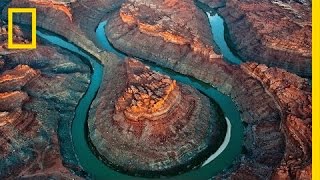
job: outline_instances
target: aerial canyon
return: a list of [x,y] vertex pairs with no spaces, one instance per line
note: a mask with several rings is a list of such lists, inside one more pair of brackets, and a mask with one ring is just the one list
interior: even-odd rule
[[[149,178],[172,179],[231,179],[248,180],[271,179],[306,180],[311,179],[312,120],[311,91],[311,5],[311,0],[105,0],[1,0],[0,8],[0,179],[142,179]],[[8,44],[8,8],[36,8],[37,49],[9,49]],[[31,15],[27,13],[13,13],[12,41],[17,44],[30,44],[33,40],[31,34]]]

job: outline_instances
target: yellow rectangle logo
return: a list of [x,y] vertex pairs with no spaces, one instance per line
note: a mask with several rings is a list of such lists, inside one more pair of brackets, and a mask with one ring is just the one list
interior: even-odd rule
[[[36,8],[8,8],[8,49],[35,49],[36,47]],[[31,24],[32,30],[32,40],[30,44],[14,44],[13,41],[13,14],[15,13],[31,13],[32,20]]]

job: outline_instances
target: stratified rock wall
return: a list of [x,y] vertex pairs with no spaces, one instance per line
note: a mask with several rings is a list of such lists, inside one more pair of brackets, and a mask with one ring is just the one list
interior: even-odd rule
[[137,60],[130,59],[112,68],[115,70],[106,73],[102,87],[95,101],[88,120],[90,139],[98,154],[110,165],[128,173],[148,176],[177,174],[197,166],[219,147],[225,134],[225,121],[221,111],[214,102],[210,102],[209,99],[191,87],[178,83],[168,77],[152,71]]
[[[224,62],[212,40],[209,24],[205,14],[196,7],[192,0],[177,1],[131,0],[124,4],[119,12],[113,12],[124,1],[94,0],[13,0],[8,7],[36,7],[38,12],[38,26],[52,31],[66,38],[104,62],[106,70],[112,76],[127,78],[124,72],[109,67],[115,67],[118,62],[117,58],[95,47],[93,34],[95,27],[104,17],[113,14],[106,29],[106,34],[113,45],[127,54],[149,60],[183,74],[192,76],[204,82],[209,83],[225,94],[230,95],[238,107],[243,121],[246,126],[245,131],[244,154],[234,161],[234,165],[214,178],[227,179],[311,179],[311,101],[310,86],[305,80],[283,70],[252,63],[236,66]],[[69,120],[73,117],[73,110],[88,84],[88,67],[79,62],[78,58],[58,48],[40,45],[36,51],[6,51],[6,42],[0,41],[1,56],[0,61],[0,118],[1,134],[5,134],[0,141],[0,150],[4,163],[0,162],[1,176],[6,178],[14,168],[20,173],[10,175],[21,177],[45,177],[49,175],[66,178],[75,178],[62,165],[61,154],[64,155],[64,163],[76,170],[78,164],[71,146],[70,150],[70,136],[61,130],[56,135],[54,131],[59,120],[59,126],[70,128]],[[310,1],[297,0],[293,1],[278,1],[228,0],[225,8],[220,9],[220,14],[225,18],[233,47],[243,59],[280,67],[303,76],[311,76],[311,30]],[[90,115],[93,119],[104,119],[112,111],[103,111],[106,107],[115,108],[115,103],[133,122],[140,121],[131,117],[137,112],[142,113],[143,117],[166,116],[177,99],[173,99],[172,103],[166,104],[161,99],[154,102],[162,104],[164,108],[155,108],[160,114],[136,107],[139,103],[133,98],[122,97],[125,101],[119,99],[125,91],[115,91],[127,86],[120,83],[113,83],[114,102],[96,100]],[[29,43],[16,28],[15,41],[22,43]],[[14,22],[29,23],[26,15],[17,15]],[[43,165],[40,157],[51,158],[55,168],[48,164]],[[217,1],[202,0],[214,9]],[[25,147],[26,151],[10,153],[12,149]],[[149,107],[150,100],[140,103],[141,107]],[[59,152],[58,140],[66,139],[63,143]],[[7,16],[7,6],[2,13],[3,18]],[[177,86],[171,80],[167,88]],[[169,95],[171,91],[159,91],[163,95]],[[10,166],[18,161],[21,166]],[[3,27],[1,33],[5,35],[7,30]],[[99,96],[104,98],[101,90]]]
[[311,31],[312,27],[311,22],[311,5],[307,3],[304,4],[293,1],[288,2],[276,0],[264,0],[260,1],[250,0],[228,0],[225,7],[219,10],[220,13],[224,18],[228,28],[230,41],[234,46],[235,51],[238,53],[243,60],[255,61],[269,66],[282,68],[302,76],[311,77]]
[[293,74],[288,73],[282,69],[274,68],[269,68],[264,65],[259,65],[254,63],[243,64],[242,68],[251,75],[260,81],[270,93],[272,93],[282,110],[283,119],[281,128],[286,137],[286,148],[285,155],[279,168],[275,172],[274,179],[310,179],[311,175],[311,157],[312,145],[311,136],[312,132],[311,127],[312,123],[311,94],[311,89],[308,81]]
[[[115,8],[119,7],[123,0],[68,0],[64,1],[56,0],[52,0],[48,1],[44,0],[12,0],[4,9],[2,13],[3,19],[7,19],[7,8],[12,7],[33,7],[37,8],[37,26],[46,29],[62,36],[96,57],[99,60],[103,61],[106,66],[109,62],[116,59],[108,53],[103,51],[96,46],[94,42],[96,41],[95,36],[95,28],[102,19],[110,14]],[[21,13],[14,16],[14,23],[30,24],[30,18],[25,14]]]
[[[149,60],[184,74],[192,76],[205,82],[209,83],[218,88],[219,91],[231,96],[238,107],[241,113],[243,121],[247,124],[245,131],[245,148],[247,152],[236,162],[233,167],[217,176],[218,178],[259,179],[270,179],[283,158],[286,144],[283,138],[284,131],[281,131],[281,120],[284,120],[283,111],[285,111],[278,102],[274,94],[268,92],[269,91],[261,81],[241,67],[236,65],[231,65],[222,60],[214,51],[214,46],[207,44],[207,40],[202,42],[201,39],[207,39],[207,34],[210,34],[210,30],[206,28],[202,28],[207,26],[207,22],[201,20],[201,16],[194,15],[191,19],[201,23],[189,30],[194,36],[179,30],[179,25],[180,19],[186,20],[184,14],[198,14],[193,12],[200,9],[182,8],[180,13],[173,13],[177,16],[167,17],[166,13],[170,14],[170,6],[166,2],[144,1],[135,0],[123,5],[119,13],[114,15],[106,28],[106,34],[110,41],[114,46],[127,54]],[[195,36],[199,37],[200,43],[209,45],[207,46],[197,46],[202,53],[198,53],[192,47],[192,41],[185,40]],[[192,1],[171,1],[176,6],[192,6]],[[201,27],[202,30],[193,30]],[[185,48],[185,43],[190,44]],[[308,160],[304,163],[308,164]],[[310,102],[305,103],[310,105]],[[289,75],[290,73],[284,72]]]
[[[71,125],[78,102],[86,90],[88,86],[90,74],[90,69],[80,58],[66,51],[56,47],[51,47],[38,43],[36,50],[10,50],[6,49],[7,35],[5,29],[6,25],[3,24],[1,36],[5,38],[0,41],[3,45],[0,51],[1,56],[0,79],[0,178],[44,178],[79,179],[82,171],[72,146]],[[14,33],[17,43],[26,42],[22,32],[16,25]]]

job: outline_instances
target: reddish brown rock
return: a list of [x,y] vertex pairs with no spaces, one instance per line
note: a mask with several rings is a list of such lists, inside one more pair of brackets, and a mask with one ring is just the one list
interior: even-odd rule
[[[308,113],[308,109],[302,108],[291,104],[285,96],[279,98],[287,102],[286,106],[282,108],[277,99],[278,94],[270,93],[263,83],[250,73],[240,66],[230,65],[221,60],[221,58],[217,58],[212,61],[209,56],[203,56],[203,54],[197,54],[192,48],[184,49],[182,41],[169,41],[163,37],[163,30],[158,25],[159,19],[157,13],[163,11],[169,11],[166,5],[158,5],[159,2],[148,1],[147,6],[141,1],[136,0],[129,2],[123,6],[118,15],[115,15],[106,29],[106,33],[109,39],[114,46],[128,54],[153,61],[164,66],[175,70],[181,73],[193,76],[216,87],[222,92],[231,96],[239,108],[244,122],[248,123],[245,132],[245,147],[248,152],[242,156],[241,160],[235,163],[233,168],[218,175],[217,178],[246,177],[250,177],[260,179],[270,179],[275,170],[279,165],[284,156],[285,145],[283,137],[284,131],[280,131],[281,120],[285,120],[282,115],[289,109],[299,112]],[[178,23],[180,18],[184,18],[183,14],[189,12],[186,8],[183,13],[173,13],[175,15],[167,21],[169,27],[171,28],[169,32],[178,32],[179,28]],[[303,104],[310,107],[310,102],[304,100],[304,96],[298,93],[296,98]],[[157,26],[152,32],[145,31],[143,22],[153,26]],[[294,85],[301,82],[297,77],[286,83]],[[178,35],[187,39],[191,36],[183,32]],[[182,52],[186,53],[183,57],[178,55]],[[193,18],[201,22],[195,14]],[[202,37],[202,33],[198,33],[198,37]],[[189,30],[192,32],[200,32],[196,30]],[[286,72],[288,76],[295,76]],[[202,23],[200,27],[207,26]],[[204,50],[201,52],[214,52]],[[196,29],[200,26],[192,26]],[[308,160],[304,161],[308,165]],[[187,2],[183,0],[182,4]],[[209,34],[210,31],[205,31]],[[185,40],[181,38],[178,40]]]
[[46,1],[48,0],[29,0],[29,2],[35,4],[33,5],[37,5],[41,7],[47,7],[49,10],[49,8],[53,10],[57,10],[57,12],[65,13],[64,14],[64,16],[68,17],[68,19],[71,23],[73,21],[72,12],[71,8],[69,7],[68,3],[71,3],[71,0],[67,0],[67,2],[63,1],[55,0]]
[[[180,103],[182,97],[179,86],[177,86],[176,82],[172,80],[157,73],[151,72],[146,68],[141,68],[142,64],[132,60],[127,62],[127,69],[128,87],[125,91],[123,95],[119,97],[115,106],[116,111],[114,117],[118,117],[135,121],[138,121],[146,119],[151,120],[157,120],[160,118],[166,117],[168,113],[174,109],[176,105]],[[137,71],[141,71],[144,72],[140,74],[136,74]]]
[[[7,50],[8,48],[8,43],[7,39],[8,35],[8,25],[0,19],[0,51]],[[31,42],[26,37],[22,31],[19,26],[15,26],[14,24],[13,29],[13,36],[12,34],[13,42],[16,44],[28,44]]]
[[[26,8],[33,7],[37,8],[37,26],[60,35],[64,37],[75,44],[93,55],[100,60],[106,59],[105,64],[107,65],[108,59],[114,58],[108,53],[101,51],[96,45],[95,30],[100,21],[112,14],[114,10],[118,8],[124,0],[53,0],[47,1],[45,0],[13,0],[7,4],[2,12],[3,19],[7,19],[7,8],[11,7]],[[14,22],[26,24],[30,24],[30,17],[24,13],[19,13],[14,16]]]
[[298,3],[294,1],[287,2],[283,1],[277,1],[265,0],[261,1],[249,0],[228,0],[225,7],[219,11],[224,18],[228,28],[230,36],[230,39],[237,53],[245,60],[255,61],[259,63],[282,68],[302,76],[311,76],[311,31],[312,27],[311,22],[311,5],[307,3],[306,4]]
[[[71,122],[78,102],[86,90],[88,85],[90,70],[88,66],[78,57],[66,51],[56,47],[47,47],[38,42],[37,49],[33,50],[9,50],[5,48],[0,50],[1,57],[0,76],[0,179],[27,178],[33,179],[38,178],[50,178],[75,179],[80,178],[73,173],[77,172],[79,176],[82,172],[73,149],[70,133],[65,131],[71,131]],[[24,38],[21,29],[17,27],[18,30],[14,31],[14,36]],[[0,40],[0,44],[5,44],[7,39],[7,34],[2,32],[3,39]]]
[[280,166],[275,172],[274,179],[311,179],[311,158],[312,146],[311,133],[312,135],[311,127],[312,123],[311,118],[312,118],[311,101],[311,89],[307,80],[277,68],[269,68],[264,65],[259,65],[254,63],[242,65],[242,68],[248,73],[257,79],[262,83],[269,93],[273,94],[273,95],[281,109],[283,118],[281,128],[286,137],[286,148],[285,155]]
[[211,8],[216,9],[216,8],[220,8],[225,6],[227,0],[197,0],[197,1],[202,3],[205,4]]
[[14,70],[9,70],[5,72],[0,75],[0,92],[15,90],[21,90],[21,86],[22,87],[28,82],[32,79],[40,74],[39,71],[37,71],[33,69],[26,65],[18,65],[18,66],[13,69]]
[[[159,59],[168,59],[172,65],[179,67],[183,66],[188,63],[192,63],[195,65],[199,63],[206,63],[220,59],[220,56],[213,51],[214,45],[211,40],[212,38],[209,25],[206,16],[201,10],[197,8],[191,0],[175,1],[142,1],[136,0],[123,4],[120,12],[115,14],[106,27],[106,34],[111,43],[117,48],[131,55],[146,56],[145,59],[154,60]],[[168,63],[161,62],[157,62],[163,65]]]
[[88,121],[90,138],[93,145],[100,156],[109,164],[131,174],[148,176],[177,174],[197,166],[219,147],[222,142],[224,136],[225,126],[222,125],[225,121],[221,111],[215,103],[209,101],[209,99],[197,91],[190,87],[176,82],[168,77],[152,71],[137,60],[130,59],[120,64],[105,76],[103,87],[94,103],[94,108],[90,111],[90,116]]
[[[129,25],[123,21],[120,15],[116,12],[107,29],[107,33],[114,46],[128,54],[150,60],[169,68],[211,84],[216,87],[222,92],[231,96],[241,112],[242,120],[246,123],[244,148],[248,151],[235,161],[233,166],[220,174],[216,178],[268,179],[272,177],[294,177],[301,178],[310,177],[309,150],[308,131],[310,122],[304,118],[308,116],[308,101],[304,100],[305,95],[297,92],[295,88],[280,92],[284,92],[281,96],[276,93],[278,89],[270,91],[266,84],[243,67],[229,65],[221,60],[212,49],[215,49],[211,41],[210,30],[204,14],[195,8],[191,1],[172,1],[164,3],[156,1],[149,1],[144,4],[139,1],[130,1],[124,8],[122,12],[129,14]],[[309,37],[309,30],[311,26],[305,23],[304,13],[301,19],[292,16],[290,8],[286,10],[289,19],[283,18],[276,23],[285,27],[290,26],[271,33],[269,40],[278,40],[273,35],[279,35],[280,39],[284,37],[291,38],[282,40],[289,43],[279,43],[280,49],[274,52],[273,48],[265,50],[262,46],[256,46],[255,38],[250,35],[258,34],[248,26],[247,21],[241,21],[247,18],[242,16],[237,9],[231,7],[227,12],[233,15],[225,15],[227,21],[240,19],[238,25],[235,20],[231,22],[239,26],[241,38],[247,38],[243,41],[237,41],[237,44],[245,47],[242,52],[246,52],[246,43],[250,41],[252,50],[247,52],[264,56],[258,60],[273,66],[280,66],[304,75],[308,75],[309,59],[303,60],[308,54],[308,47],[304,48],[302,41],[304,38],[306,45],[310,44]],[[31,7],[36,6],[40,14],[39,26],[53,31],[65,37],[74,42],[100,59],[106,59],[106,65],[114,60],[108,56],[103,56],[86,36],[92,33],[95,26],[104,15],[106,1],[81,1],[65,4],[72,14],[72,23],[69,17],[63,10],[39,3],[14,0],[9,4],[13,7]],[[263,1],[262,6],[250,5],[251,1],[242,1],[238,3],[247,13],[252,11],[251,18],[258,18],[253,21],[266,25],[273,25],[275,31],[279,29],[272,23],[266,23],[265,19],[269,16],[282,17],[285,8],[282,2],[278,1],[271,6],[269,2]],[[293,99],[301,100],[302,106],[293,103],[289,97],[292,90],[295,95]],[[276,6],[281,8],[275,8],[274,15],[266,14],[265,8]],[[271,54],[277,57],[287,57],[284,61],[269,60]],[[292,124],[296,124],[305,132],[306,136],[300,135]],[[288,84],[300,84],[299,78],[289,78]],[[300,12],[304,12],[303,7],[295,3],[290,3]],[[302,30],[292,33],[291,24],[295,27],[301,26]],[[280,131],[281,118],[286,126]],[[45,86],[37,85],[37,90],[46,89]],[[17,18],[17,22],[25,22],[23,18]],[[282,134],[286,135],[286,148]],[[172,10],[177,6],[181,7],[181,10]],[[244,31],[251,37],[242,36]],[[17,62],[24,62],[22,56]],[[130,9],[132,5],[140,9]],[[272,74],[268,79],[276,79]],[[217,57],[212,61],[211,55]],[[131,25],[130,17],[134,17]],[[42,50],[43,58],[46,51]],[[286,107],[291,109],[288,114]],[[230,1],[229,6],[236,1]],[[294,159],[289,159],[292,153]],[[256,26],[265,30],[263,26]],[[286,149],[286,156],[282,155]],[[120,97],[119,92],[114,92]],[[275,172],[276,167],[280,168]],[[188,22],[185,26],[183,22]],[[87,21],[90,25],[86,26]],[[283,163],[279,166],[282,159]]]
[[28,95],[26,93],[17,91],[12,91],[14,92],[9,92],[1,93],[0,96],[1,100],[0,105],[0,111],[9,111],[19,107],[21,107],[22,104],[28,100]]

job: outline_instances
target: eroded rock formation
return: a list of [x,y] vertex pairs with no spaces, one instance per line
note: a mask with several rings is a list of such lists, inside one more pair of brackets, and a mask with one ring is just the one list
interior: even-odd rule
[[[0,28],[1,26],[0,33],[0,38],[1,42],[0,47],[0,51],[7,50],[8,48],[8,43],[7,39],[8,35],[8,25],[4,22],[1,19],[0,24]],[[27,39],[21,30],[20,27],[16,26],[13,26],[13,43],[25,44],[29,44],[30,43],[28,39],[28,37]]]
[[[203,12],[194,5],[193,1],[187,0],[179,1],[173,0],[175,1],[166,0],[168,1],[130,1],[122,5],[120,12],[115,14],[108,24],[106,32],[108,38],[116,48],[123,50],[132,55],[140,55],[138,56],[148,55],[147,59],[167,59],[171,61],[170,63],[180,66],[191,61],[194,63],[206,63],[202,61],[213,61],[221,57],[214,52],[212,48],[215,48],[217,52],[218,50],[212,42],[212,38],[210,30],[206,16]],[[135,42],[134,44],[129,43],[123,47],[124,42]]]
[[[108,65],[108,59],[112,59],[109,53],[107,53],[98,48],[96,44],[95,29],[99,22],[110,15],[115,9],[119,7],[124,0],[48,0],[13,0],[3,7],[2,15],[3,19],[7,19],[7,8],[21,7],[22,8],[37,8],[37,26],[49,30],[66,38],[93,55],[99,60],[106,59],[105,64]],[[29,14],[18,13],[14,17],[14,23],[31,24]]]
[[[110,81],[118,81],[110,86],[119,91],[109,91],[115,96],[107,95],[101,90],[90,114],[91,122],[103,119],[107,116],[114,117],[106,108],[113,109],[118,105],[120,114],[126,114],[120,118],[121,122],[141,123],[139,118],[131,118],[136,111],[145,115],[139,117],[160,117],[169,115],[167,109],[176,109],[174,103],[177,99],[168,104],[161,103],[163,108],[155,108],[160,114],[148,111],[152,98],[140,103],[139,109],[137,101],[131,96],[121,103],[121,96],[125,95],[126,84],[118,84],[119,79],[127,79],[125,64],[119,65],[120,71],[112,65],[114,58],[101,50],[94,45],[94,27],[106,16],[113,15],[105,32],[114,46],[128,54],[150,60],[181,73],[192,76],[216,87],[220,91],[231,96],[241,112],[241,117],[246,126],[245,130],[244,153],[235,161],[233,166],[219,174],[214,178],[239,179],[269,179],[274,178],[311,179],[311,142],[310,138],[311,120],[310,86],[302,79],[285,71],[254,64],[238,66],[228,64],[222,60],[217,49],[213,43],[208,23],[204,13],[199,10],[191,0],[175,1],[154,1],[132,0],[122,6],[121,11],[112,13],[123,1],[95,0],[70,1],[14,0],[8,5],[12,7],[37,7],[38,14],[38,26],[52,31],[65,37],[104,62],[106,70],[105,82],[110,82],[109,77],[118,76]],[[2,108],[0,117],[6,117],[0,123],[4,127],[16,127],[25,134],[11,139],[11,131],[5,131],[10,140],[2,140],[1,151],[6,160],[10,152],[12,141],[22,146],[20,138],[31,144],[28,137],[38,137],[37,129],[41,130],[45,127],[50,130],[57,123],[48,122],[49,116],[43,115],[53,113],[50,117],[60,117],[59,122],[68,122],[73,116],[72,112],[82,93],[76,93],[76,98],[65,97],[66,90],[74,95],[74,86],[79,92],[83,92],[88,82],[88,68],[71,60],[78,58],[58,48],[40,46],[36,52],[32,51],[7,55],[0,58],[0,73],[4,83],[12,83],[12,89],[5,85],[1,86]],[[310,1],[258,1],[248,0],[242,1],[228,0],[225,8],[220,11],[225,18],[230,32],[230,37],[242,58],[281,67],[304,76],[310,76],[311,71],[310,66]],[[61,164],[61,154],[64,156],[64,164],[77,164],[69,140],[62,141],[60,154],[57,140],[70,136],[60,132],[58,137],[53,135],[48,149],[43,154],[41,145],[31,158],[25,158],[25,153],[15,152],[21,159],[25,159],[27,165],[34,161],[33,167],[49,167],[38,157],[52,157],[59,168],[28,169],[22,174],[12,174],[12,176],[29,177],[44,177],[48,174],[59,177],[70,174]],[[184,86],[169,81],[165,88],[174,90],[159,91],[160,98],[153,103],[165,102],[163,99],[170,99],[170,94],[176,92],[190,92],[194,97],[198,94]],[[0,163],[1,173],[7,175],[13,168],[6,163]],[[30,23],[23,15],[15,17],[15,22]],[[216,1],[203,1],[214,7]],[[28,166],[15,168],[19,173]],[[99,100],[113,97],[113,102]],[[21,117],[26,117],[27,121],[21,123]],[[6,80],[7,77],[16,77],[15,80]],[[138,100],[141,95],[139,88],[134,88],[138,90]],[[6,8],[1,14],[6,17]],[[73,72],[81,72],[87,75],[80,75]],[[76,66],[69,66],[69,60]],[[13,111],[18,108],[22,106],[21,111]],[[59,61],[47,61],[52,58]],[[65,103],[70,109],[65,110]],[[93,123],[90,128],[96,128]],[[30,126],[33,130],[25,129]],[[23,57],[32,57],[30,60]],[[6,106],[13,101],[12,105]],[[81,88],[77,86],[82,83]]]
[[[163,66],[167,67],[184,74],[192,76],[205,82],[209,83],[218,88],[222,92],[231,96],[237,105],[241,113],[243,121],[247,124],[245,132],[245,148],[248,152],[242,155],[242,158],[237,160],[232,168],[220,174],[216,177],[222,178],[271,179],[281,161],[285,157],[284,152],[287,154],[288,148],[282,135],[288,136],[283,129],[280,131],[281,123],[286,122],[286,116],[282,116],[286,110],[287,106],[283,108],[277,101],[277,94],[269,93],[268,89],[258,78],[241,66],[231,65],[225,62],[216,55],[214,45],[200,46],[201,52],[207,52],[208,56],[196,53],[189,43],[189,48],[186,48],[183,43],[178,43],[174,41],[168,41],[163,35],[163,28],[170,33],[179,32],[180,39],[187,39],[193,36],[179,30],[181,26],[178,25],[181,19],[188,23],[191,19],[196,20],[201,25],[194,26],[188,31],[193,32],[198,32],[196,36],[206,40],[199,44],[207,44],[209,31],[206,27],[208,22],[201,21],[201,16],[194,15],[187,22],[183,13],[197,14],[192,10],[201,11],[199,10],[190,8],[186,9],[181,8],[183,12],[175,14],[168,19],[166,14],[158,12],[170,12],[166,3],[151,1],[147,2],[136,0],[123,5],[119,13],[114,15],[113,19],[111,19],[106,29],[106,33],[109,39],[114,46],[128,54],[152,61]],[[310,163],[307,159],[303,165],[298,165],[300,170],[305,173],[296,173],[305,175],[309,173],[302,168],[307,168]],[[143,28],[146,24],[152,26],[151,30],[147,31]],[[183,4],[186,3],[190,6],[191,1],[174,2]],[[299,82],[298,78],[288,82],[294,84]],[[304,99],[295,98],[302,103],[304,103]],[[152,13],[157,14],[156,16],[147,16]],[[292,75],[287,72],[282,72],[288,76]],[[305,102],[309,107],[311,102]],[[214,56],[214,59],[210,58],[210,54]],[[309,142],[307,138],[302,141]],[[206,48],[211,48],[211,50],[206,51]],[[308,151],[306,154],[311,155]]]
[[110,165],[121,169],[126,172],[147,176],[177,174],[183,171],[197,166],[219,147],[224,137],[225,133],[226,124],[222,113],[218,106],[196,90],[188,86],[180,84],[168,77],[152,71],[147,67],[137,60],[130,59],[122,63],[117,65],[116,70],[106,74],[102,89],[101,89],[95,102],[88,121],[90,138],[93,145],[102,158]]
[[311,136],[312,131],[311,128],[312,123],[311,118],[312,118],[311,101],[311,90],[308,81],[297,76],[286,72],[286,71],[276,68],[269,68],[264,65],[259,65],[255,63],[249,63],[242,66],[244,70],[260,81],[264,85],[268,92],[272,93],[281,109],[282,109],[282,113],[283,119],[281,128],[286,137],[286,148],[285,155],[279,168],[275,172],[274,179],[310,179],[311,175],[311,151],[312,147]]
[[[47,178],[78,179],[82,172],[74,152],[70,135],[71,125],[76,105],[86,90],[89,82],[90,70],[88,66],[79,58],[62,49],[55,47],[51,47],[38,43],[38,48],[35,50],[8,50],[6,47],[7,37],[5,24],[2,27],[0,44],[4,45],[0,52],[1,56],[0,79],[0,178],[32,178]],[[23,43],[29,41],[23,37],[23,33],[19,27],[15,27],[14,36],[19,40],[15,43]]]
[[311,31],[312,27],[311,22],[311,5],[308,3],[299,3],[295,1],[285,2],[287,1],[271,0],[256,1],[254,0],[228,0],[225,7],[219,11],[224,18],[228,28],[231,42],[233,44],[236,51],[244,60],[254,61],[271,66],[279,67],[302,76],[311,76]]

